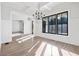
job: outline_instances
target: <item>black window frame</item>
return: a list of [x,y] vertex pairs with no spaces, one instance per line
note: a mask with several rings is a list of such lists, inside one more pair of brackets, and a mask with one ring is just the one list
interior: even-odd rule
[[[65,12],[62,12],[55,14],[43,17],[42,20],[42,33],[46,33],[53,34],[61,35],[68,36],[68,11],[63,11]],[[61,18],[63,13],[67,13],[67,34],[59,34],[58,31],[58,19],[57,18],[60,13],[61,16]],[[50,33],[49,30],[49,17],[54,17],[52,16],[56,16],[56,33]],[[43,18],[47,18],[48,20],[48,32],[43,32]],[[61,24],[61,26],[61,32],[63,29]],[[62,20],[62,18],[60,19]],[[63,21],[61,21],[61,22],[62,22]]]

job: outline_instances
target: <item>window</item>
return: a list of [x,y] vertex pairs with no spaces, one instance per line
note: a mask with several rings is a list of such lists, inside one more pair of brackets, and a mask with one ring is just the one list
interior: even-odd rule
[[68,35],[68,11],[64,11],[66,12],[63,12],[49,16],[45,17],[43,17],[42,25],[42,29],[43,33],[48,33],[55,34],[64,35]]

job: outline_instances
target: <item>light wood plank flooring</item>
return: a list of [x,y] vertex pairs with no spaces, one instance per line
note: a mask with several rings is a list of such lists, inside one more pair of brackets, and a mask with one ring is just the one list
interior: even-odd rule
[[32,39],[29,39],[21,43],[16,42],[18,41],[9,42],[11,43],[4,45],[6,44],[2,44],[1,50],[1,54],[0,55],[3,56],[79,56],[79,46],[76,46],[64,43],[52,40],[44,38],[38,37],[34,37],[32,41]]

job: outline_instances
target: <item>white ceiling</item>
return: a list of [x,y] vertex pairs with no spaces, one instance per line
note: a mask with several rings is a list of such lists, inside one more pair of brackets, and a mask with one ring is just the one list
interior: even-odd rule
[[24,13],[29,14],[33,15],[30,13],[33,13],[37,8],[39,3],[40,3],[40,7],[41,7],[47,4],[49,2],[4,2],[2,3],[4,6],[8,6],[8,8],[12,9],[12,10]]
[[38,4],[40,4],[41,11],[42,10],[50,10],[50,8],[53,8],[51,7],[59,3],[55,2],[3,2],[2,4],[9,7],[11,9],[15,11],[16,11],[30,15],[31,15],[35,12],[38,7]]

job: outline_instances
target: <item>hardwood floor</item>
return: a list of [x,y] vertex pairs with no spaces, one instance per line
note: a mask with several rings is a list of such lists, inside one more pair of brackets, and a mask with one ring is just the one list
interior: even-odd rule
[[4,45],[6,44],[2,44],[1,51],[1,55],[4,56],[79,56],[79,46],[76,46],[64,43],[52,40],[44,38],[38,37],[34,37],[33,39],[29,39],[25,41],[18,43],[20,42],[16,41],[10,42],[11,43]]

